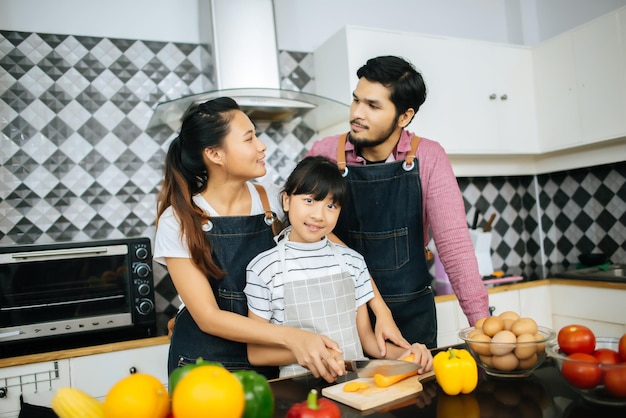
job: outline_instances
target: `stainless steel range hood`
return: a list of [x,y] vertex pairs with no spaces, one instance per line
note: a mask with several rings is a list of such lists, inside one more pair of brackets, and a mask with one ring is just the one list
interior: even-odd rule
[[272,0],[199,0],[200,40],[212,48],[213,57],[209,57],[205,73],[216,84],[208,87],[206,92],[186,96],[158,104],[148,125],[148,129],[166,124],[176,131],[180,127],[183,117],[191,106],[216,97],[227,96],[234,98],[254,122],[287,122],[299,118],[314,130],[319,131],[349,120],[349,107],[342,103],[309,93],[280,89],[279,63]]

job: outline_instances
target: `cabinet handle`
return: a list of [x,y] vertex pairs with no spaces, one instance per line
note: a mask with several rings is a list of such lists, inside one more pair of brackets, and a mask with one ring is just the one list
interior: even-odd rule
[[130,368],[129,371],[130,374],[136,374],[137,372],[136,366],[135,368],[134,366]]
[[489,97],[490,100],[495,100],[497,97],[495,93],[492,93]]
[[500,97],[500,98],[502,101],[506,101],[508,98],[509,97],[505,94]]

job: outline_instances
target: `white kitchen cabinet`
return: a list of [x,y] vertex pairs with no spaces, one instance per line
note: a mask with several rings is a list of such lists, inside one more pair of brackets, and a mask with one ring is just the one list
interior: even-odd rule
[[551,286],[545,285],[538,285],[540,286],[528,287],[519,289],[520,316],[534,319],[537,324],[545,327],[552,328],[552,316],[551,293]]
[[114,384],[121,379],[134,371],[155,376],[167,387],[168,382],[167,361],[169,344],[152,346],[78,357],[70,359],[71,365],[70,369],[72,386],[82,390],[95,397],[103,399]]
[[626,290],[600,287],[555,284],[550,286],[551,290],[551,301],[553,324],[553,329],[558,332],[562,327],[572,324],[579,324],[587,326],[598,336],[619,337],[626,333],[626,317],[624,313],[624,301],[626,301]]
[[416,133],[440,142],[449,154],[475,155],[494,154],[533,154],[538,152],[538,133],[535,106],[532,54],[530,48],[463,39],[430,36],[407,32],[400,32],[347,26],[332,37],[314,52],[317,94],[349,104],[357,81],[356,70],[370,58],[382,55],[398,55],[413,63],[423,76],[427,87],[428,98],[408,128]]
[[6,397],[0,398],[0,418],[14,418],[18,416],[20,409],[19,397],[22,393],[26,403],[48,407],[57,389],[61,387],[66,387],[70,385],[69,360],[56,360],[24,365],[0,368],[0,390],[5,393]]
[[534,51],[534,62],[536,82],[536,93],[541,152],[548,152],[592,144],[626,136],[626,33],[626,8],[600,17],[588,23],[550,39],[537,46]]
[[460,307],[457,299],[452,299],[442,302],[438,302],[436,305],[437,321],[437,346],[440,347],[456,344],[462,342],[458,336],[458,331],[468,325],[466,320],[463,322],[459,322],[459,315]]
[[492,310],[492,315],[496,316],[506,311],[513,311],[519,314],[521,313],[520,308],[520,304],[519,289],[511,289],[500,292],[489,293],[489,302],[490,310]]

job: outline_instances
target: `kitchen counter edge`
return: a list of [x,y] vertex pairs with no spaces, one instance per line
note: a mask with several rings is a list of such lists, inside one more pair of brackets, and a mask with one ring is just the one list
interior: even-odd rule
[[[34,354],[0,359],[0,368],[50,361],[60,360],[65,359],[132,349],[154,346],[158,345],[169,344],[169,338],[165,336],[154,337],[106,344],[44,353]],[[502,285],[488,289],[488,293],[497,293],[539,286],[552,285],[569,285],[601,288],[622,289],[626,290],[626,283],[620,283],[576,280],[564,279],[544,279],[539,280]],[[435,302],[443,302],[456,299],[454,294],[435,296]]]

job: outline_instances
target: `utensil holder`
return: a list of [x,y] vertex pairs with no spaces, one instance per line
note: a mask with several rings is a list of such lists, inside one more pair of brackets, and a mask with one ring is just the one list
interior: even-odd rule
[[492,232],[484,232],[474,229],[470,229],[470,234],[477,260],[479,269],[480,276],[490,276],[494,271],[491,256],[491,250]]

